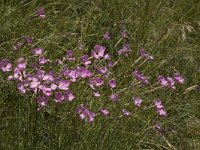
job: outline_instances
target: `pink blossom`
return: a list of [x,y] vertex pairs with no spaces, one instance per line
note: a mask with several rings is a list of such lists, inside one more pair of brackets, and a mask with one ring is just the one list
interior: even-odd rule
[[62,90],[67,91],[69,89],[70,81],[66,80],[61,80],[63,81],[60,81],[58,88]]
[[55,101],[56,103],[60,103],[63,102],[64,98],[64,95],[60,92],[56,92],[55,95]]
[[130,116],[132,114],[130,112],[125,109],[123,109],[122,112],[124,116]]
[[179,73],[175,73],[174,75],[174,79],[177,83],[182,84],[184,83],[184,79]]
[[105,49],[106,48],[100,45],[96,45],[92,51],[92,55],[95,59],[99,59],[104,57]]
[[146,52],[143,48],[141,49],[140,50],[140,56],[148,60],[153,60],[155,58],[147,53]]
[[8,59],[3,59],[0,63],[0,70],[2,70],[4,72],[10,72],[12,69],[12,64],[10,63]]
[[27,93],[26,92],[26,90],[23,84],[24,83],[18,83],[17,86],[18,90],[23,94]]
[[33,54],[37,56],[41,55],[43,53],[44,49],[40,48],[34,48],[32,51]]
[[111,113],[106,109],[101,109],[100,111],[102,115],[107,116]]
[[142,102],[142,101],[143,100],[138,97],[133,97],[134,103],[135,106],[140,107]]
[[100,97],[101,96],[99,92],[95,92],[92,94],[96,97]]
[[39,17],[39,18],[44,19],[46,17],[45,13],[45,9],[42,7],[41,7],[37,9],[37,13]]
[[37,103],[39,107],[43,107],[47,106],[48,102],[48,97],[44,96],[38,96],[37,99]]
[[115,88],[116,87],[116,83],[115,80],[111,80],[110,79],[109,84],[111,88]]
[[111,38],[109,32],[107,32],[103,34],[104,39],[109,40]]
[[75,97],[75,95],[69,90],[66,92],[65,92],[64,96],[67,101],[72,101]]
[[112,94],[111,96],[111,100],[114,102],[118,101],[119,99],[119,95],[117,94]]

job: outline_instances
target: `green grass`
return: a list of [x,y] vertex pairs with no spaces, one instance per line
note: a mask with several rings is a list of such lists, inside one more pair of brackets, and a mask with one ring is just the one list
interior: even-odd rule
[[[130,74],[133,70],[132,65],[138,55],[138,49],[144,47],[155,56],[156,60],[140,67],[144,73],[154,77],[159,74],[170,75],[170,73],[178,71],[184,75],[186,81],[184,85],[178,87],[175,91],[167,90],[159,90],[151,93],[141,94],[140,89],[131,89],[125,94],[121,95],[121,103],[114,105],[105,101],[110,92],[108,89],[101,89],[105,93],[98,101],[91,97],[91,92],[84,86],[80,85],[73,87],[76,91],[77,97],[74,102],[61,105],[50,104],[44,112],[35,113],[35,104],[34,97],[29,96],[23,96],[18,93],[15,85],[10,82],[6,81],[4,76],[0,72],[0,149],[79,149],[87,150],[98,149],[102,150],[125,149],[175,149],[179,150],[200,149],[200,96],[199,89],[195,88],[184,94],[185,90],[189,87],[199,84],[200,78],[200,12],[200,0],[194,0],[165,1],[159,0],[91,0],[60,0],[56,1],[52,0],[45,1],[7,0],[0,0],[0,59],[6,57],[10,59],[14,62],[19,56],[26,56],[28,51],[25,47],[17,53],[13,53],[12,47],[18,40],[24,36],[33,36],[36,44],[46,49],[46,56],[52,59],[56,59],[62,57],[66,49],[76,49],[79,37],[84,44],[89,52],[95,44],[102,44],[106,46],[112,56],[117,59],[116,52],[122,47],[123,41],[115,47],[115,45],[120,38],[118,33],[123,29],[127,30],[130,38],[129,42],[133,51],[128,58],[122,58],[120,62],[114,70],[114,75],[121,74],[116,78],[120,81],[119,89],[130,83],[130,78],[122,78],[122,75]],[[105,118],[98,116],[92,124],[83,122],[75,115],[74,109],[83,102],[87,102],[90,107],[94,110],[103,104],[113,109],[113,117]],[[135,93],[144,99],[148,107],[140,110],[131,109],[133,116],[129,118],[119,117],[119,112]],[[158,97],[162,99],[169,115],[165,118],[158,118],[151,107],[153,104],[153,100]],[[42,6],[45,8],[47,17],[44,20],[38,19],[35,12],[37,8]],[[109,43],[102,40],[102,34],[107,31],[113,36]],[[155,121],[159,121],[163,128],[162,132],[157,132],[154,128]],[[127,108],[132,109],[132,107],[127,106]]]

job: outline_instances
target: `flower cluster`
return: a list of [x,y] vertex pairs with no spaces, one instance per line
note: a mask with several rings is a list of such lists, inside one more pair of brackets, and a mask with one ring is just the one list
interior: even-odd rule
[[[43,52],[48,51],[43,48],[32,46],[33,38],[27,36],[23,42],[18,41],[14,47],[14,51],[18,51],[22,46],[27,45],[29,52],[32,56],[28,58],[29,54],[24,57],[18,58],[16,62],[12,63],[7,59],[5,58],[0,61],[0,70],[7,75],[9,81],[13,80],[17,85],[18,90],[23,94],[34,93],[37,102],[38,110],[45,108],[50,100],[52,100],[57,103],[71,102],[76,99],[76,95],[71,88],[73,84],[79,83],[83,81],[93,92],[93,97],[101,97],[100,88],[105,87],[110,89],[110,94],[108,98],[112,102],[117,103],[120,99],[117,77],[111,77],[113,64],[116,64],[109,53],[105,46],[99,44],[94,46],[90,53],[84,54],[77,58],[76,55],[77,51],[71,50],[66,50],[63,58],[53,61],[47,58]],[[87,108],[85,104],[81,104],[77,107],[76,112],[79,118],[89,122],[93,122],[98,113],[104,116],[110,116],[110,111],[106,108],[99,108],[98,112],[94,112]],[[158,75],[158,82],[163,87],[169,87],[174,89],[176,83],[180,84],[184,84],[184,79],[179,73],[175,73],[173,77],[165,77],[162,75]],[[128,36],[126,32],[121,32],[121,35],[125,40],[123,48],[118,51],[118,55],[128,57],[132,50],[126,39]],[[146,86],[150,84],[149,77],[145,75],[140,71],[134,69],[132,76],[143,85]],[[166,116],[167,114],[160,100],[156,98],[155,102],[156,112],[161,116]],[[148,53],[143,49],[139,49],[140,57],[146,60],[154,60],[154,57]],[[132,101],[132,105],[139,109],[142,105],[143,100],[138,97],[133,97]],[[38,8],[37,13],[39,18],[45,19],[45,12],[44,8]],[[132,116],[131,112],[124,108],[120,111],[123,116]],[[111,38],[110,34],[107,31],[103,36],[104,40],[110,40]],[[83,53],[84,47],[79,40],[78,46]],[[56,70],[47,68],[50,66],[55,66]],[[69,66],[70,63],[74,63],[74,66]]]
[[173,89],[175,89],[175,85],[176,83],[181,84],[185,83],[184,82],[184,78],[178,73],[175,73],[173,77],[166,77],[162,75],[159,75],[158,77],[158,81],[161,86],[169,87]]

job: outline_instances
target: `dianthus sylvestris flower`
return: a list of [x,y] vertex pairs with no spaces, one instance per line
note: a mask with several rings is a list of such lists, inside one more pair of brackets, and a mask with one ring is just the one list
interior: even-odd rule
[[130,116],[132,114],[130,112],[125,109],[123,109],[122,112],[124,116]]
[[143,48],[141,49],[140,50],[140,56],[148,60],[155,60],[153,59],[155,58],[147,53],[146,52]]
[[45,13],[45,9],[42,7],[41,7],[37,9],[37,13],[39,17],[39,18],[44,19],[46,17]]
[[2,70],[4,72],[8,72],[12,70],[12,65],[8,59],[3,59],[0,63],[0,70]]
[[133,97],[134,103],[135,106],[140,107],[142,102],[142,101],[143,100],[138,97]]
[[99,59],[104,57],[105,49],[105,47],[100,45],[96,45],[92,51],[92,55],[95,59]]
[[63,81],[60,81],[58,88],[62,90],[67,91],[69,89],[70,81],[66,80],[61,80]]
[[177,83],[182,84],[184,83],[184,79],[179,73],[175,73],[174,75],[174,79]]
[[107,32],[103,34],[104,39],[109,40],[111,38],[109,32]]
[[156,106],[157,113],[161,116],[166,116],[167,114],[168,113],[164,110],[164,106],[161,104],[161,100],[160,99],[156,99],[154,102],[155,108]]
[[112,94],[111,97],[110,97],[113,102],[115,102],[119,100],[119,95],[117,94]]
[[80,119],[84,120],[82,119],[86,119],[86,121],[91,122],[95,121],[94,120],[94,117],[97,115],[95,113],[90,111],[85,107],[84,106],[82,103],[76,110],[76,111],[80,118]]
[[33,54],[37,56],[42,54],[44,50],[45,49],[39,48],[34,48],[32,51]]
[[115,88],[116,87],[116,83],[115,80],[111,80],[110,79],[109,84],[111,88]]
[[111,113],[106,109],[102,109],[100,110],[101,114],[104,114],[102,115],[107,116]]

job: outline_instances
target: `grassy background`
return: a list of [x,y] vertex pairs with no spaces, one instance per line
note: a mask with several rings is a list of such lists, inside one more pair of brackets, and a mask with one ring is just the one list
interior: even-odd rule
[[[127,58],[123,59],[115,71],[116,74],[126,71],[131,74],[130,67],[137,56],[139,48],[144,47],[156,57],[156,60],[141,67],[144,73],[148,74],[154,77],[159,74],[169,75],[172,72],[180,71],[184,75],[186,82],[183,86],[178,87],[175,91],[163,90],[144,95],[137,93],[144,99],[147,106],[152,106],[154,98],[160,97],[163,101],[169,114],[167,118],[158,118],[151,108],[138,110],[132,109],[133,117],[126,118],[114,116],[109,118],[97,117],[94,123],[88,124],[80,121],[74,113],[76,106],[87,99],[91,100],[90,107],[98,107],[101,103],[96,103],[89,93],[87,89],[80,86],[76,89],[77,97],[75,102],[61,105],[50,104],[46,111],[41,113],[35,114],[35,104],[34,97],[27,96],[23,96],[18,93],[14,84],[7,82],[2,74],[0,80],[0,134],[1,138],[0,143],[0,149],[99,149],[181,149],[185,150],[192,149],[200,149],[200,96],[198,88],[193,89],[186,94],[183,94],[186,88],[199,84],[200,78],[200,16],[200,0],[172,0],[165,1],[159,0],[85,0],[80,2],[80,0],[60,0],[56,1],[52,0],[29,0],[0,0],[0,58],[7,57],[13,61],[20,56],[25,56],[27,51],[26,47],[13,55],[12,47],[22,36],[30,36],[34,37],[34,42],[47,50],[46,54],[50,59],[55,59],[63,56],[63,52],[67,49],[76,49],[78,38],[84,43],[89,51],[96,44],[101,44],[106,45],[113,57],[116,57],[116,51],[120,49],[123,43],[120,43],[115,49],[114,46],[119,39],[119,31],[123,29],[128,31],[130,37],[129,41],[133,50],[132,54]],[[135,93],[131,91],[121,96],[122,101],[116,107],[109,103],[109,107],[114,107],[116,114]],[[36,16],[36,9],[41,6],[45,8],[46,12],[46,19],[42,20]],[[108,42],[102,41],[102,34],[107,31],[111,33],[112,39]],[[154,128],[155,121],[159,121],[163,128],[162,132],[157,132]],[[120,83],[120,85],[128,84],[129,78]],[[99,102],[106,98],[102,96]],[[104,91],[106,94],[110,91]],[[122,80],[119,76],[118,80]]]

